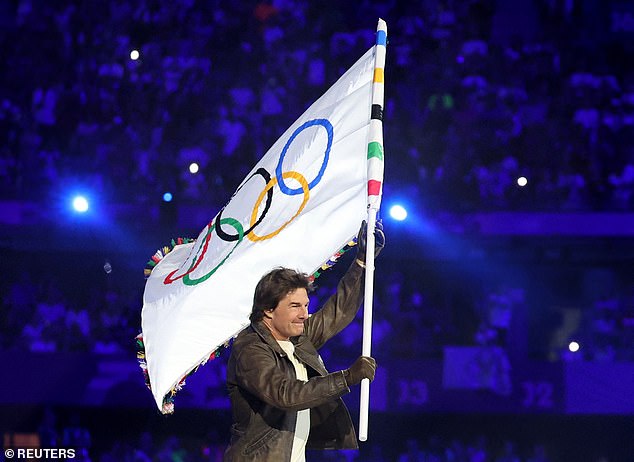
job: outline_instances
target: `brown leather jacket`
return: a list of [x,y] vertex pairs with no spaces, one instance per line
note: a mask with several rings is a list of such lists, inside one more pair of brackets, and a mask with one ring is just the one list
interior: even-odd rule
[[238,335],[233,344],[227,368],[227,384],[232,406],[233,424],[231,430],[231,442],[225,453],[224,462],[268,461],[283,462],[290,460],[297,415],[297,411],[309,408],[311,425],[307,449],[354,449],[358,448],[355,432],[348,410],[340,397],[350,391],[342,372],[328,373],[317,351],[328,340],[338,333],[354,319],[362,301],[362,285],[364,270],[354,262],[338,284],[336,293],[324,304],[323,308],[314,314],[305,323],[304,334],[290,339],[295,345],[295,355],[307,367],[309,382],[296,381],[294,367],[268,329],[262,322],[252,324]]

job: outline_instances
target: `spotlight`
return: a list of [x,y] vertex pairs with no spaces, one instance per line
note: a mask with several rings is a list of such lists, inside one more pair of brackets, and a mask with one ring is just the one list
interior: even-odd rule
[[192,162],[189,166],[189,169],[190,173],[194,174],[198,172],[199,170],[199,166],[196,162]]
[[89,207],[89,203],[86,197],[80,195],[74,197],[72,203],[73,208],[76,212],[80,213],[84,213],[88,211]]
[[579,351],[580,347],[579,343],[578,343],[575,341],[571,341],[568,346],[569,351],[574,352],[572,353]]
[[135,49],[130,52],[130,58],[131,60],[135,60],[139,59],[140,55],[139,51]]
[[517,179],[517,184],[521,187],[522,187],[526,186],[528,181],[526,177],[522,176]]
[[173,196],[171,192],[165,192],[163,195],[163,201],[166,202],[171,202],[173,198]]
[[407,211],[403,206],[399,205],[395,205],[390,208],[389,213],[392,218],[397,221],[402,221],[406,219],[408,215]]

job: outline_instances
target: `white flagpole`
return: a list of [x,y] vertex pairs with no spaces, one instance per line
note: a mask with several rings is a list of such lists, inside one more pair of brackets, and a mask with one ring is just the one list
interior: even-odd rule
[[[371,356],[372,316],[373,303],[374,275],[375,239],[374,232],[376,221],[377,209],[369,207],[368,212],[366,250],[364,303],[362,353],[363,356]],[[366,441],[368,432],[369,394],[370,383],[369,379],[363,379],[361,383],[359,429],[359,441]]]
[[[384,78],[385,56],[387,37],[387,24],[380,18],[377,27],[375,51],[375,67],[372,91],[372,113],[370,127],[368,153],[368,208],[366,246],[365,277],[362,356],[371,356],[372,315],[373,303],[374,275],[375,243],[375,230],[377,214],[380,206],[383,176],[383,143],[382,122],[384,91]],[[369,379],[363,379],[361,383],[359,427],[359,441],[366,441],[368,433],[369,395]]]

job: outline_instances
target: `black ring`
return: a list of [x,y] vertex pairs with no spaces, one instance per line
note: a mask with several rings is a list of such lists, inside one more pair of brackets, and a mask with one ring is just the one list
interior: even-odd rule
[[[229,242],[235,241],[239,239],[239,234],[232,235],[225,232],[221,229],[220,222],[222,218],[222,213],[226,207],[226,204],[218,214],[216,221],[219,224],[215,228],[216,233],[220,239]],[[267,197],[264,211],[255,223],[243,233],[244,237],[254,230],[254,228],[260,224],[265,217],[271,205],[273,196],[273,188],[270,188],[267,192]],[[238,188],[232,196],[228,204],[248,182],[252,178],[256,175],[261,175],[265,181],[265,187],[271,180],[271,175],[261,166],[258,170],[245,180]]]

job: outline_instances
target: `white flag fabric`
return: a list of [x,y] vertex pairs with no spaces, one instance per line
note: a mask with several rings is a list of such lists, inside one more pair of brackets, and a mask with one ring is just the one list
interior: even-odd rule
[[146,371],[153,397],[163,413],[173,412],[173,402],[167,398],[174,395],[188,374],[206,361],[221,346],[249,324],[254,289],[260,278],[276,266],[288,267],[312,274],[356,234],[366,214],[368,196],[367,187],[368,137],[371,115],[375,46],[369,50],[279,138],[242,182],[225,207],[202,230],[195,241],[177,245],[165,255],[161,254],[146,283],[142,314],[142,339],[145,352]]

